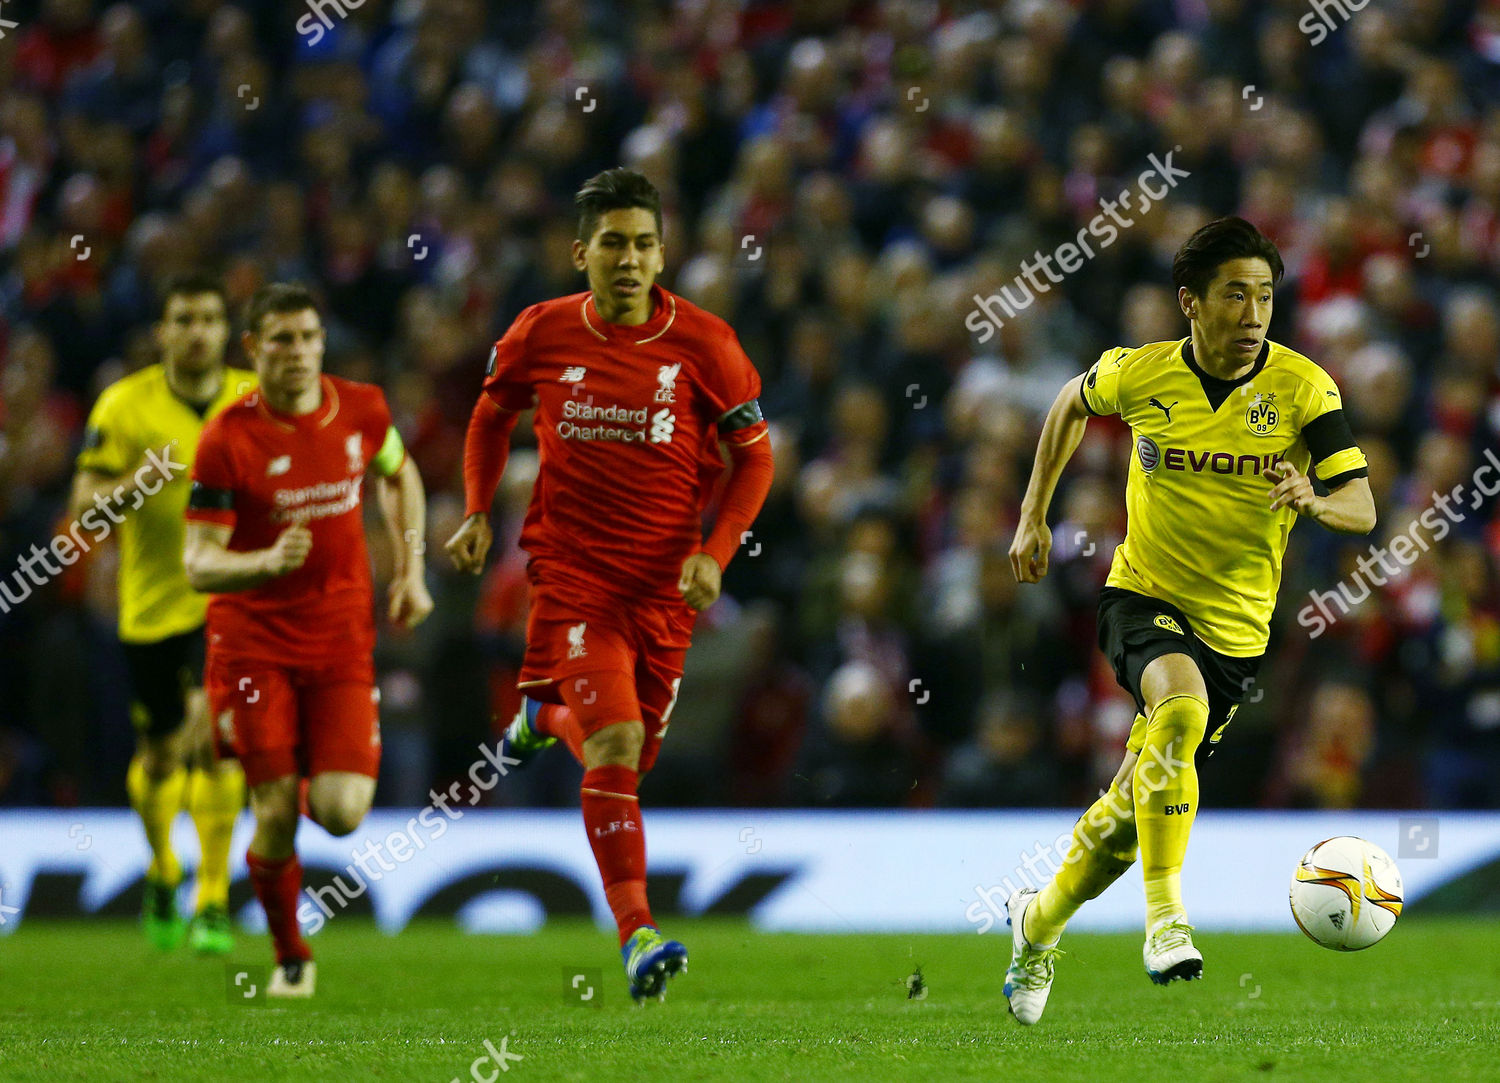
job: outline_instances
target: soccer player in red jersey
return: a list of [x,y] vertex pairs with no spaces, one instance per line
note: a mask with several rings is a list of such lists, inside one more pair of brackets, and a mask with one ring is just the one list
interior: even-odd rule
[[424,496],[421,480],[394,427],[383,394],[377,387],[322,375],[325,334],[313,296],[299,285],[275,284],[260,289],[250,302],[242,343],[260,379],[260,389],[227,408],[205,428],[195,458],[183,560],[193,589],[214,594],[207,612],[208,660],[206,679],[212,714],[243,765],[257,827],[246,855],[254,888],[265,910],[277,957],[268,996],[311,996],[317,973],[295,917],[302,872],[295,850],[301,778],[307,780],[309,816],[335,836],[353,832],[371,806],[381,749],[374,670],[373,589],[360,510],[365,473],[373,470],[381,510],[392,533],[397,557],[387,612],[392,623],[411,629],[433,608],[423,577]]
[[[532,306],[520,314],[493,350],[467,435],[465,457],[466,521],[446,546],[458,568],[479,573],[493,538],[488,516],[519,412],[533,407],[541,464],[519,544],[528,552],[531,598],[525,658],[519,684],[527,699],[505,735],[505,754],[522,761],[561,738],[585,769],[581,790],[582,817],[617,927],[632,996],[662,996],[668,978],[686,967],[687,948],[660,936],[647,904],[645,838],[637,796],[638,779],[652,766],[670,720],[696,615],[718,599],[721,575],[767,496],[773,460],[758,402],[760,379],[727,323],[654,284],[664,262],[659,193],[641,173],[613,168],[590,179],[575,196],[580,238],[572,243],[574,265],[587,274],[589,290]],[[726,467],[730,463],[713,531],[703,539],[702,514]]]

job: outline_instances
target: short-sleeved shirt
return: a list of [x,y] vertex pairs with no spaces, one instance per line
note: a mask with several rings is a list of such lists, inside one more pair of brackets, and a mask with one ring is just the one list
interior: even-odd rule
[[323,403],[309,415],[288,415],[273,411],[257,392],[222,413],[204,430],[195,463],[187,519],[232,527],[227,549],[238,552],[269,548],[291,523],[304,523],[312,533],[312,548],[302,567],[247,590],[212,595],[207,614],[209,651],[218,658],[316,666],[369,656],[374,646],[373,590],[363,526],[362,493],[367,468],[389,476],[401,466],[405,456],[382,391],[375,386],[323,376]]
[[[189,472],[204,424],[258,384],[254,372],[227,367],[219,392],[208,404],[194,405],[176,396],[168,382],[163,364],[154,364],[122,378],[101,392],[90,414],[76,468],[115,478],[144,466],[152,476],[143,476],[139,505],[128,499],[122,521],[113,529],[119,543],[118,606],[120,640],[133,644],[155,643],[200,628],[204,622],[207,599],[190,588],[182,565],[183,515],[189,496]],[[92,523],[108,524],[103,512],[93,509],[85,513],[81,525],[93,531]],[[160,466],[145,457],[153,451]]]
[[1107,350],[1088,371],[1080,387],[1084,405],[1092,415],[1117,414],[1131,427],[1134,441],[1127,483],[1128,534],[1115,553],[1107,584],[1168,601],[1189,615],[1200,638],[1217,652],[1233,657],[1259,656],[1266,648],[1289,532],[1299,516],[1290,506],[1271,511],[1263,469],[1284,458],[1332,490],[1368,472],[1365,457],[1355,443],[1333,380],[1314,361],[1267,340],[1249,373],[1231,382],[1210,376],[1196,362],[1189,339]]
[[557,573],[620,596],[683,604],[676,587],[683,561],[702,546],[702,513],[725,466],[718,443],[748,444],[767,436],[758,403],[761,379],[726,322],[656,285],[652,319],[638,327],[608,323],[598,314],[589,291],[542,303],[524,310],[492,350],[482,389],[500,407],[514,411],[534,407],[541,466],[519,542],[545,574]]

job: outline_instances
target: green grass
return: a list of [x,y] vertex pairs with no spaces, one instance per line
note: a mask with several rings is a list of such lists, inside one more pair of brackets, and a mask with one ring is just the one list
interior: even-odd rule
[[[692,948],[692,971],[676,980],[665,1004],[630,1004],[611,937],[588,925],[554,923],[534,936],[469,937],[447,925],[421,924],[388,938],[366,923],[336,920],[316,939],[321,987],[314,1002],[272,1007],[231,1004],[223,961],[152,955],[132,924],[29,921],[0,942],[0,1080],[465,1080],[486,1039],[524,1057],[500,1079],[513,1080],[873,1080],[1216,1080],[1267,1079],[1500,1080],[1500,930],[1493,921],[1407,919],[1379,947],[1351,956],[1322,951],[1296,935],[1202,935],[1206,979],[1157,989],[1144,976],[1136,936],[1069,935],[1046,1019],[1026,1030],[1009,1019],[1001,992],[1009,945],[1002,936],[819,936],[758,934],[739,922],[675,922],[668,929]],[[569,974],[589,968],[604,978],[591,1003],[569,1000]],[[263,938],[241,935],[235,961],[264,965],[269,951]],[[903,980],[920,963],[931,991],[924,1001],[907,1000]]]

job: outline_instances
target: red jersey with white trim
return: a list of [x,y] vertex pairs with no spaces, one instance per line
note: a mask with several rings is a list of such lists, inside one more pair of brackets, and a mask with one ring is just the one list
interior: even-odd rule
[[652,286],[653,316],[639,327],[608,323],[598,314],[589,291],[534,305],[521,313],[492,351],[483,389],[500,408],[517,411],[536,406],[533,424],[540,450],[540,469],[519,543],[542,570],[551,567],[615,594],[683,604],[677,587],[682,563],[702,545],[702,514],[725,467],[718,441],[745,444],[764,438],[768,430],[759,410],[760,378],[728,323],[658,286]]
[[361,504],[365,470],[381,448],[392,421],[382,390],[372,385],[323,376],[323,405],[308,415],[288,415],[271,410],[259,391],[249,394],[206,425],[195,458],[187,518],[233,527],[227,549],[245,551],[268,548],[286,527],[300,520],[312,533],[312,545],[304,565],[247,590],[212,595],[207,614],[208,645],[217,657],[315,665],[368,657],[374,648],[373,586],[365,540]]

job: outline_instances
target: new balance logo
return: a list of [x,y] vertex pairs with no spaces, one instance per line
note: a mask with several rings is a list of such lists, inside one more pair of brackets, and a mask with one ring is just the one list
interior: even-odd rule
[[277,476],[285,474],[289,471],[291,464],[291,460],[289,455],[284,455],[272,459],[269,463],[266,472],[266,477]]
[[569,383],[577,383],[585,378],[587,370],[585,366],[571,366],[564,369],[559,379],[560,382]]
[[1166,421],[1170,424],[1170,411],[1179,403],[1176,401],[1169,406],[1163,404],[1155,397],[1148,398],[1148,405],[1164,411]]
[[585,657],[587,652],[584,642],[584,637],[586,629],[586,622],[581,622],[566,629],[569,646],[568,658],[573,659]]
[[660,366],[657,379],[658,379],[659,387],[655,394],[655,401],[659,403],[675,403],[675,380],[680,372],[681,364],[677,364]]
[[657,444],[671,442],[672,436],[675,429],[675,417],[668,409],[664,408],[652,415],[652,424],[650,434],[650,442]]

